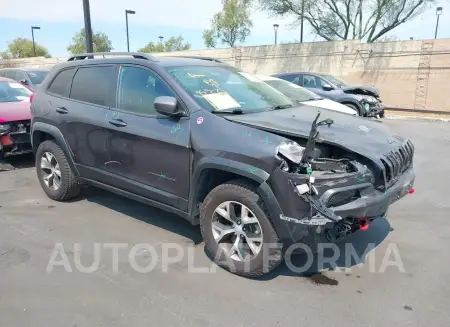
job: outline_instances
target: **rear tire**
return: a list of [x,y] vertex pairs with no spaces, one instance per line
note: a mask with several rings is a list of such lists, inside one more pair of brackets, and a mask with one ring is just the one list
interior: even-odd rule
[[58,201],[67,201],[77,196],[80,191],[80,186],[77,181],[76,177],[73,173],[65,155],[61,148],[52,140],[47,140],[40,144],[36,152],[35,161],[38,178],[42,188],[49,198]]
[[[281,263],[283,258],[283,247],[270,221],[268,212],[261,198],[257,193],[255,187],[245,180],[236,180],[217,186],[208,194],[203,203],[200,214],[200,221],[201,231],[205,245],[205,252],[217,265],[231,272],[244,277],[255,278],[263,275],[271,271]],[[224,218],[226,215],[228,211],[228,218]]]
[[379,115],[380,118],[384,118],[385,116],[385,111],[383,110]]

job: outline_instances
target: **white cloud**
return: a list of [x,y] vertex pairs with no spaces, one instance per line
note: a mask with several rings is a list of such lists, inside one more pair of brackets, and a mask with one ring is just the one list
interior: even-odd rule
[[[157,26],[168,26],[199,29],[209,28],[212,15],[222,9],[221,0],[169,0],[161,1],[139,0],[90,0],[91,18],[92,22],[112,22],[123,23],[125,9],[136,10],[136,14],[129,18],[135,23]],[[0,18],[5,18],[31,21],[29,20],[60,22],[78,21],[83,20],[83,11],[82,0],[22,0],[8,2],[8,6],[2,8],[0,12]],[[255,13],[252,17],[254,24],[251,35],[264,35],[273,34],[273,20],[263,13]],[[287,22],[276,21],[280,24],[280,31],[287,28]]]

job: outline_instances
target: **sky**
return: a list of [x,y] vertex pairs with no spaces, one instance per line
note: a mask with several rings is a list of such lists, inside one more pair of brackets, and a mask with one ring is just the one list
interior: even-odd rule
[[[158,42],[159,35],[167,38],[180,35],[192,45],[192,49],[204,49],[202,31],[210,26],[212,16],[221,9],[221,0],[166,0],[162,1],[142,0],[90,0],[92,28],[94,32],[105,32],[111,40],[115,51],[126,51],[125,9],[134,10],[137,14],[129,16],[130,51],[136,51],[151,41]],[[35,41],[47,48],[53,57],[63,57],[68,55],[67,48],[73,37],[84,25],[82,0],[22,0],[18,1],[0,0],[8,5],[0,8],[0,51],[6,50],[8,43],[18,37],[31,38],[31,26],[40,26],[41,30],[35,30]],[[450,38],[450,0],[436,0],[435,4],[418,17],[398,27],[389,34],[401,40],[410,39],[433,39],[436,23],[436,6],[443,6],[443,13],[440,18],[438,38]],[[254,25],[244,45],[256,45],[273,44],[274,40],[273,23],[279,23],[278,42],[294,42],[299,40],[300,27],[291,28],[292,18],[287,17],[281,18],[270,17],[263,12],[256,12],[251,15]],[[305,24],[304,42],[321,41],[312,32],[310,27]]]

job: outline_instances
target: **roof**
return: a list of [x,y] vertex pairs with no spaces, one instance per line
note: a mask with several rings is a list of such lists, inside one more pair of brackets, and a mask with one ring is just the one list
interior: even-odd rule
[[261,75],[254,75],[258,78],[264,81],[275,80],[281,80],[278,78],[273,76]]

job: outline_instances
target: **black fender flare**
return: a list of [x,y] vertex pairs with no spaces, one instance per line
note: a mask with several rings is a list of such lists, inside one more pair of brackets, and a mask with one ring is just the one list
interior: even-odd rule
[[271,221],[280,238],[280,241],[288,245],[292,239],[287,237],[288,235],[292,236],[290,231],[286,223],[280,219],[282,212],[280,205],[268,183],[268,180],[270,176],[266,171],[248,164],[228,159],[216,157],[204,157],[198,161],[194,173],[190,182],[189,207],[190,216],[194,219],[193,215],[196,215],[197,196],[200,185],[198,182],[202,173],[207,169],[216,169],[233,173],[253,181],[258,185],[257,191],[264,203],[269,213]]
[[77,169],[73,159],[73,155],[62,133],[58,128],[53,125],[41,122],[34,122],[32,126],[31,137],[32,146],[34,154],[38,147],[34,143],[34,133],[38,131],[46,133],[50,135],[54,138],[56,142],[62,150],[72,170],[76,176],[79,176],[79,173]]

